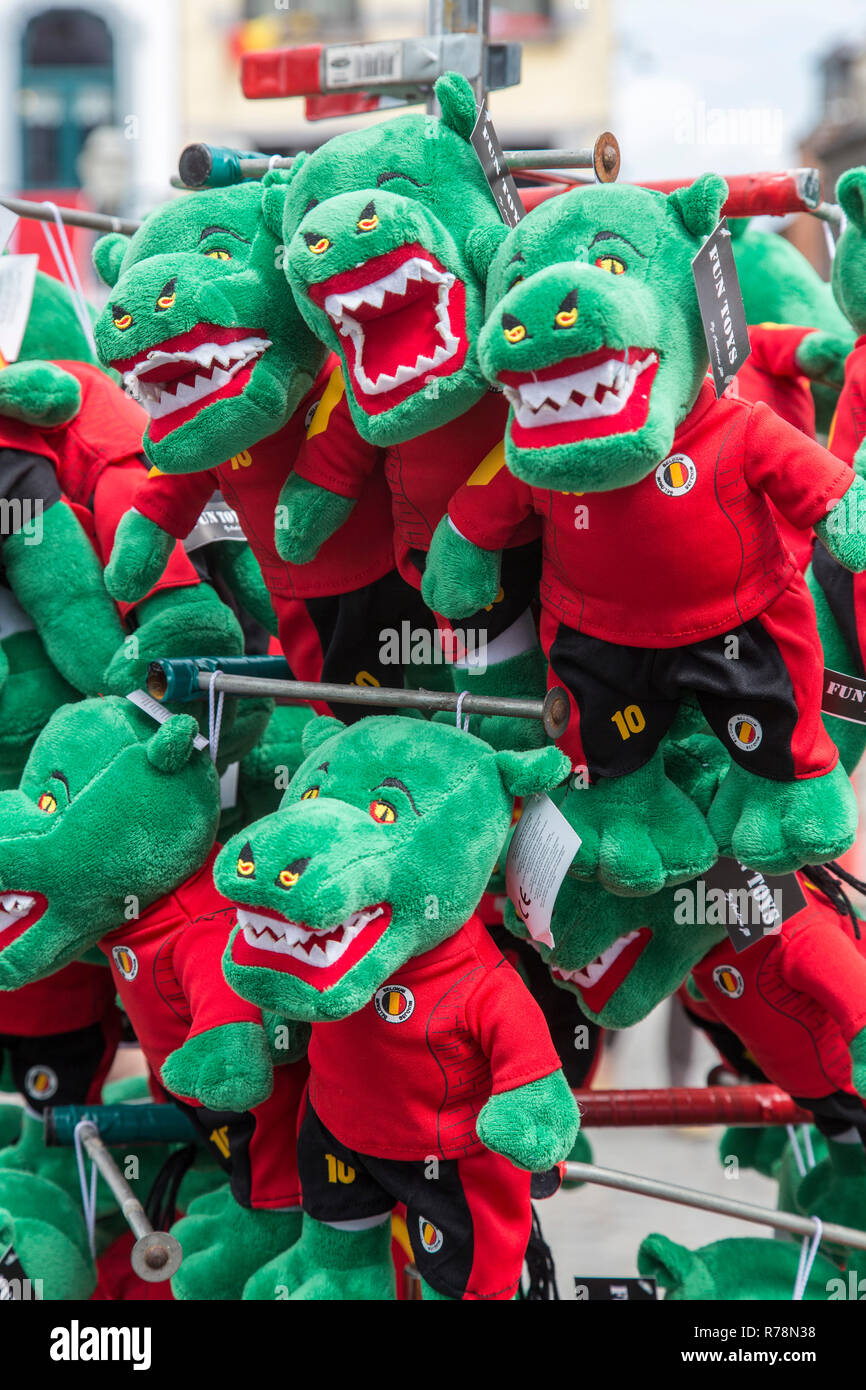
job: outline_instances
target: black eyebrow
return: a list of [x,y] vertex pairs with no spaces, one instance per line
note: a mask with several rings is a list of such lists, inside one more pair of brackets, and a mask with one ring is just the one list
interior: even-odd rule
[[598,241],[604,239],[617,239],[629,245],[642,258],[646,259],[646,254],[642,252],[625,236],[615,231],[609,230],[605,230],[597,233],[591,241],[590,248]]
[[71,793],[68,781],[62,772],[56,770],[49,773],[49,777],[61,781],[66,790],[68,800],[71,802]]
[[383,171],[377,178],[377,187],[381,187],[387,181],[398,178],[408,181],[419,188],[428,186],[421,183],[417,180],[410,176],[396,171]]
[[390,777],[383,780],[374,790],[383,787],[393,787],[399,789],[404,792],[408,799],[416,816],[420,817],[420,813],[408,788],[400,779]]
[[507,264],[510,265],[518,261],[525,263],[525,258],[522,253],[518,252],[511,258]]
[[329,762],[320,765],[314,770],[328,772],[329,770]]
[[228,228],[216,225],[212,225],[205,228],[200,235],[200,242],[213,234],[222,234],[231,236],[247,245],[251,244],[249,240]]

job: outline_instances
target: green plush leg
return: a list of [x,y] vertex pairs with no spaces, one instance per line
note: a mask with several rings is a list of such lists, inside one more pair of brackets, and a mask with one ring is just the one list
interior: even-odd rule
[[[79,694],[57,671],[49,660],[38,634],[33,629],[11,633],[0,644],[0,668],[5,667],[9,678],[0,685],[0,774],[5,784],[4,788],[17,786],[32,743],[54,712],[62,705],[76,700]],[[0,669],[0,683],[4,673]]]
[[47,1148],[44,1141],[44,1122],[23,1110],[18,1140],[0,1151],[0,1170],[32,1174],[51,1181],[75,1198],[79,1192],[79,1183],[74,1153],[71,1148]]
[[[546,692],[547,662],[540,648],[535,647],[481,671],[470,668],[451,668],[455,690],[477,695],[513,698],[543,698]],[[505,749],[525,750],[544,746],[547,740],[541,720],[515,718],[508,716],[475,716],[470,717],[470,732],[475,733],[498,751]]]
[[576,1140],[579,1128],[579,1113],[571,1091],[562,1072],[558,1070],[537,1081],[492,1095],[478,1115],[475,1128],[479,1138],[488,1148],[505,1156],[517,1166],[532,1171],[544,1171],[567,1156]]
[[281,492],[275,516],[275,535],[276,549],[282,558],[295,564],[304,564],[314,559],[322,545],[332,536],[347,519],[355,505],[355,501],[329,491],[295,475],[291,475]]
[[161,1070],[162,1082],[171,1093],[182,1098],[196,1100],[211,1109],[241,1111],[250,1109],[264,1101],[271,1093],[273,1081],[272,1066],[266,1035],[261,1026],[250,1021],[223,1025],[192,1037],[167,1057]]
[[710,807],[707,821],[718,843],[719,853],[736,859],[763,873],[787,873],[806,865],[828,862],[846,851],[855,841],[858,819],[856,798],[841,764],[823,776],[784,783],[761,777],[732,763]]
[[272,635],[278,635],[278,621],[258,562],[249,545],[231,541],[219,541],[208,546],[208,556],[213,555],[218,569],[234,596],[247,611]]
[[[823,649],[825,666],[830,669],[860,677],[864,675],[859,658],[852,654],[845,639],[834,618],[823,590],[816,580],[811,565],[806,574],[807,583],[815,606],[818,629]],[[824,725],[839,751],[841,762],[849,774],[855,769],[866,748],[866,725],[840,719],[828,714],[822,714]]]
[[731,1158],[735,1158],[740,1168],[752,1169],[768,1177],[776,1177],[788,1140],[786,1129],[780,1126],[757,1126],[753,1127],[733,1127],[725,1130],[719,1143],[719,1156],[722,1163],[727,1164]]
[[[794,1210],[805,1215],[817,1215],[826,1223],[832,1223],[862,1230],[866,1221],[866,1155],[860,1142],[843,1143],[828,1139],[826,1156],[798,1182],[794,1195]],[[847,1253],[843,1247],[825,1243],[823,1247],[827,1254],[840,1254]]]
[[422,1301],[456,1301],[449,1296],[435,1289],[422,1277],[420,1281],[422,1289]]
[[849,489],[827,515],[814,525],[816,534],[839,563],[851,571],[860,572],[866,569],[866,481],[857,475]]
[[17,1105],[2,1103],[0,1107],[0,1155],[9,1146],[15,1144],[20,1134],[24,1113],[23,1108]]
[[244,637],[236,616],[207,583],[159,591],[143,601],[136,610],[137,630],[125,638],[109,664],[105,674],[104,689],[111,694],[125,694],[145,686],[149,666],[152,661],[178,656],[235,656],[244,653]]
[[717,846],[698,807],[666,776],[661,748],[648,763],[636,771],[620,778],[605,779],[586,787],[571,785],[560,809],[582,838],[582,843],[569,872],[581,879],[598,879],[610,892],[623,896],[643,896],[691,879],[710,868],[717,858]]
[[105,570],[105,584],[109,593],[118,601],[133,603],[143,598],[160,579],[176,543],[176,538],[165,531],[154,522],[134,510],[130,510],[121,519],[116,531],[111,556]]
[[300,1238],[291,1248],[257,1271],[247,1283],[243,1295],[245,1300],[289,1299],[299,1301],[392,1301],[396,1298],[394,1269],[391,1254],[391,1224],[389,1219],[367,1230],[355,1231],[337,1230],[304,1214]]
[[227,1183],[191,1202],[186,1215],[173,1225],[172,1232],[181,1243],[183,1254],[181,1266],[171,1281],[174,1297],[179,1300],[237,1300],[253,1272],[290,1246],[298,1237],[301,1223],[299,1210],[277,1211],[251,1209],[240,1206],[232,1196]]
[[30,1174],[4,1171],[0,1173],[0,1256],[12,1248],[30,1282],[41,1281],[41,1297],[46,1300],[87,1300],[96,1286],[96,1270],[89,1252],[86,1232],[80,1208],[66,1192],[48,1180]]
[[[567,1160],[585,1163],[594,1163],[593,1152],[589,1141],[584,1131],[580,1130],[572,1147],[567,1156]],[[569,1190],[575,1190],[586,1185],[582,1180],[565,1177],[562,1184],[563,1188]]]
[[41,540],[36,545],[37,529],[29,535],[23,530],[7,537],[3,553],[7,579],[20,603],[32,619],[49,656],[61,675],[79,690],[87,694],[101,694],[105,669],[123,639],[123,629],[115,608],[105,589],[100,562],[77,518],[67,505],[60,501],[44,510],[41,517]]
[[433,536],[422,581],[422,596],[430,609],[454,620],[465,618],[494,603],[499,589],[501,552],[487,551],[475,546],[455,531],[446,516],[438,525]]

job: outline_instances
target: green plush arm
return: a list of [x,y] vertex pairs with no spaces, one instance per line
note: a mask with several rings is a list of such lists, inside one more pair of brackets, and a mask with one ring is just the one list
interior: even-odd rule
[[209,585],[203,584],[161,590],[142,602],[136,610],[139,627],[126,638],[112,657],[105,674],[104,689],[113,694],[126,694],[145,685],[148,666],[153,661],[168,657],[242,655],[244,648],[243,633],[234,614]]
[[857,475],[851,486],[841,499],[815,526],[816,533],[836,560],[847,569],[858,573],[866,568],[866,481]]
[[243,1111],[258,1105],[270,1095],[273,1082],[272,1064],[266,1035],[259,1023],[237,1022],[222,1025],[190,1038],[166,1058],[161,1071],[162,1081],[169,1091],[182,1098],[191,1098],[213,1109]]
[[117,528],[111,555],[105,571],[105,583],[109,593],[118,601],[134,603],[148,593],[160,579],[176,543],[176,538],[166,532],[154,522],[133,509],[123,516]]
[[817,331],[807,335],[796,348],[795,357],[797,365],[809,379],[840,389],[844,382],[845,361],[853,346],[853,337],[821,331]]
[[479,1114],[476,1124],[477,1136],[488,1148],[507,1157],[518,1167],[532,1171],[544,1171],[567,1157],[575,1142],[579,1128],[579,1113],[576,1103],[562,1071],[558,1070],[540,1080],[503,1092],[492,1095]]
[[283,559],[295,564],[304,564],[314,559],[322,545],[332,536],[347,519],[355,505],[354,500],[338,495],[295,475],[291,475],[282,489],[275,515],[275,540],[277,551]]
[[9,584],[23,607],[30,616],[51,661],[64,678],[77,689],[88,695],[100,694],[105,667],[125,635],[116,610],[105,589],[100,561],[76,516],[64,502],[57,502],[41,513],[41,543],[23,530],[8,537],[3,548],[3,559]]
[[422,582],[422,595],[428,607],[450,619],[461,619],[493,603],[498,593],[501,556],[500,552],[483,550],[471,543],[456,531],[446,515],[434,532]]
[[76,416],[81,406],[81,388],[76,378],[52,362],[36,361],[21,361],[8,365],[0,374],[0,415],[47,429],[56,428],[68,422]]
[[306,1055],[311,1033],[310,1023],[287,1019],[269,1010],[263,1010],[263,1024],[273,1065],[278,1065],[298,1061]]
[[208,555],[212,553],[217,569],[240,604],[272,635],[277,635],[278,625],[268,589],[265,584],[260,565],[248,544],[231,541],[218,541],[208,547]]
[[866,1026],[854,1036],[849,1045],[849,1051],[852,1062],[852,1080],[857,1093],[862,1097],[866,1098]]

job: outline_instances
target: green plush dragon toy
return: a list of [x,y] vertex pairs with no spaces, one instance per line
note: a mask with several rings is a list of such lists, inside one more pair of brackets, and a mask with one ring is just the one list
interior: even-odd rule
[[513,797],[552,786],[561,778],[566,761],[556,749],[498,753],[461,729],[397,717],[364,719],[347,730],[333,719],[314,720],[305,731],[306,758],[287,790],[280,810],[235,836],[216,861],[216,885],[239,902],[237,924],[224,959],[225,975],[237,992],[282,1016],[311,1023],[310,1083],[297,1143],[305,1219],[300,1242],[249,1281],[246,1297],[310,1299],[393,1298],[389,1215],[395,1203],[406,1202],[412,1246],[427,1298],[513,1298],[519,1279],[530,1225],[529,1169],[544,1169],[570,1152],[579,1118],[541,1013],[474,915],[510,823]]
[[[708,174],[671,196],[616,184],[576,191],[544,203],[507,235],[488,278],[488,317],[478,346],[482,368],[511,401],[504,459],[478,471],[453,499],[433,541],[422,590],[430,606],[455,619],[492,599],[499,581],[499,550],[529,517],[540,517],[544,536],[541,637],[551,674],[572,696],[572,720],[561,742],[579,775],[563,809],[583,837],[574,870],[622,893],[647,893],[702,872],[720,852],[771,873],[829,860],[852,843],[857,823],[854,797],[819,718],[823,664],[813,608],[793,559],[778,537],[770,501],[801,531],[813,526],[838,561],[854,571],[866,566],[866,512],[859,504],[865,486],[847,466],[763,406],[713,395],[691,262],[718,221],[727,185]],[[704,820],[665,775],[660,743],[685,695],[693,695],[734,761]]]

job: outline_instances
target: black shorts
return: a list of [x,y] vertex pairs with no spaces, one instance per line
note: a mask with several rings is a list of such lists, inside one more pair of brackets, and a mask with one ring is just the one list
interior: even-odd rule
[[49,1107],[98,1103],[104,1081],[112,1064],[120,1037],[121,1017],[119,1010],[112,1009],[105,1019],[81,1029],[43,1036],[0,1035],[0,1054],[7,1053],[14,1084],[24,1097],[29,1108],[40,1115]]
[[487,1149],[460,1159],[389,1160],[362,1155],[344,1146],[322,1123],[307,1098],[298,1136],[298,1159],[304,1213],[323,1223],[336,1224],[387,1215],[399,1201],[407,1208],[407,1227],[416,1266],[423,1279],[438,1292],[457,1300],[505,1300],[513,1297],[518,1286],[531,1228],[530,1175]]

